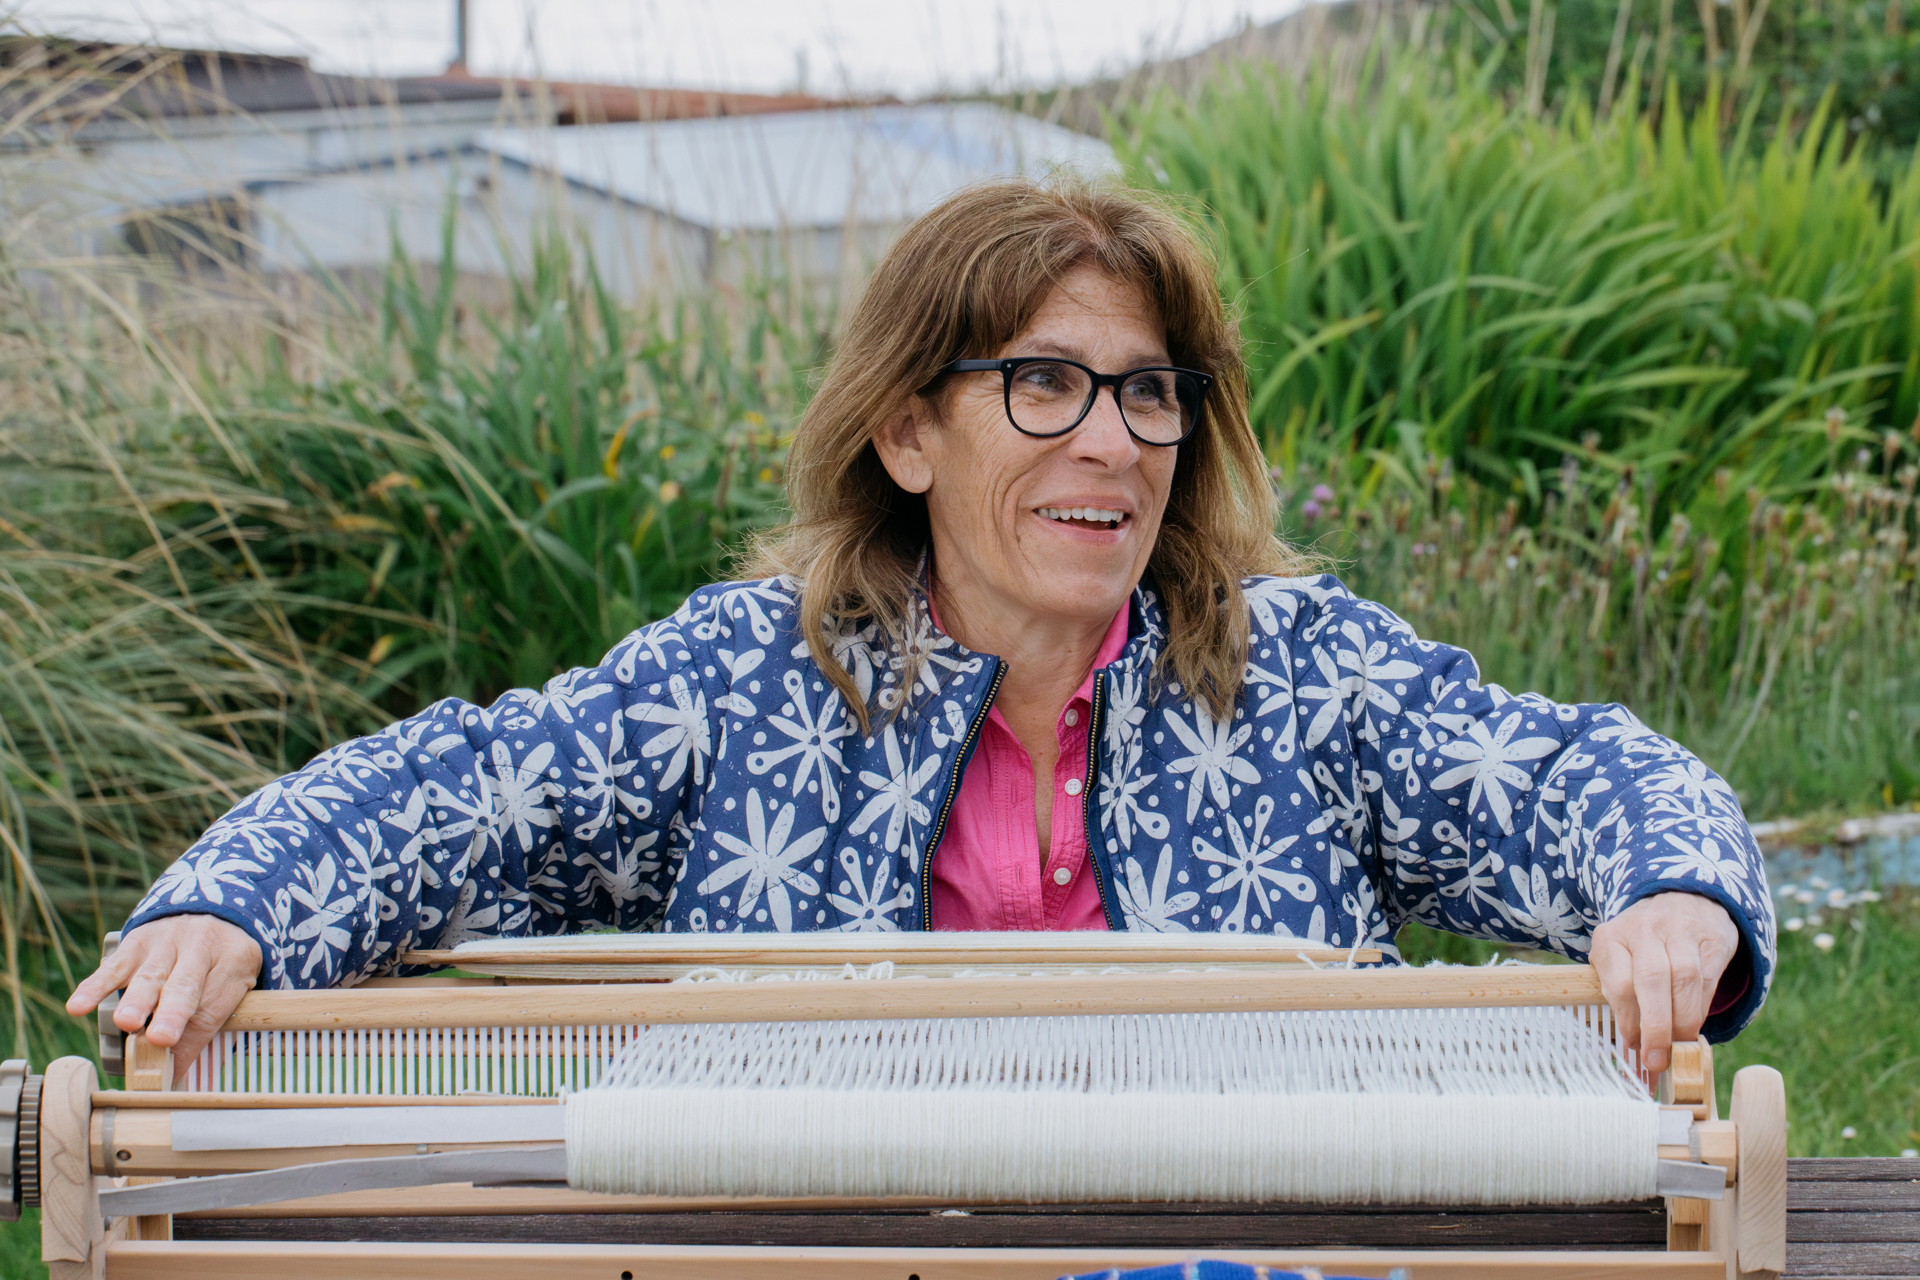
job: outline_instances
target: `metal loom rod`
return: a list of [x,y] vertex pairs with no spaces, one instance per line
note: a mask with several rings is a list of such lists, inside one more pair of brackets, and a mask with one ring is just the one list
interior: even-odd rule
[[1214,962],[1341,963],[1351,956],[1359,963],[1377,963],[1383,956],[1377,947],[1357,950],[1320,944],[1235,935],[1097,935],[1094,943],[1073,935],[927,933],[868,937],[806,934],[747,940],[709,935],[625,935],[471,944],[452,950],[403,951],[398,960],[406,965],[579,965],[583,964],[810,965],[868,964],[878,961],[951,964],[1070,963],[1098,966],[1136,963],[1201,964]]
[[398,1093],[374,1094],[253,1093],[237,1091],[152,1091],[96,1090],[90,1096],[95,1110],[111,1107],[138,1110],[272,1110],[297,1107],[331,1109],[373,1107],[440,1106],[444,1107],[557,1106],[557,1097],[492,1094],[438,1095]]
[[1230,1012],[1589,1005],[1602,1002],[1598,978],[1584,965],[1518,966],[1207,973],[1173,973],[771,982],[726,982],[437,988],[417,992],[403,988],[251,992],[224,1025],[227,1031],[379,1028],[513,1027]]

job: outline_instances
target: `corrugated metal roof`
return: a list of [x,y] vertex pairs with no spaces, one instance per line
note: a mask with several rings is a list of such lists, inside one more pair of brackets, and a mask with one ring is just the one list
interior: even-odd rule
[[206,117],[236,112],[253,116],[285,111],[338,110],[432,103],[498,101],[506,92],[498,82],[438,77],[388,79],[355,77],[315,72],[303,58],[258,54],[62,42],[31,37],[0,37],[0,64],[17,69],[13,82],[0,89],[0,112],[30,109],[38,124],[62,119]]
[[1117,162],[1103,142],[992,105],[972,103],[792,112],[750,117],[590,126],[553,130],[494,130],[479,136],[480,148],[583,185],[718,231],[904,223],[963,186],[1002,175],[1044,173],[1063,166],[1091,174],[1113,170]]

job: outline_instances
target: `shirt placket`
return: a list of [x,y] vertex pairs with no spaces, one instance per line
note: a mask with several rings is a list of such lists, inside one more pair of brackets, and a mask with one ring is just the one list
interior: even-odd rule
[[996,860],[1000,885],[1001,929],[1034,930],[1045,928],[1040,889],[1036,883],[1038,850],[1022,855],[1020,851],[1031,846],[1027,842],[1035,836],[1033,819],[1034,805],[1032,765],[1029,757],[1005,723],[994,723],[989,730],[996,735],[999,761],[1004,767],[996,770],[994,790],[999,801],[993,819],[998,834],[997,847],[1003,854]]
[[1075,697],[1064,710],[1056,729],[1060,749],[1053,773],[1053,800],[1048,857],[1041,880],[1042,928],[1055,927],[1074,884],[1086,865],[1083,787],[1087,771],[1085,723],[1090,708],[1086,698]]

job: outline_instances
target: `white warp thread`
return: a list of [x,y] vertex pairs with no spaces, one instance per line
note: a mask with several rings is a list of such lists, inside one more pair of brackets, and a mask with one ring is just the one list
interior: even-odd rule
[[597,1192],[683,1195],[904,1196],[1006,1202],[1249,1201],[1467,1204],[1602,1203],[1651,1197],[1657,1185],[1658,1109],[1581,1016],[1563,1008],[1109,1016],[664,1026],[645,1029],[594,1088],[570,1095],[565,1106],[570,1183]]
[[846,963],[837,969],[784,970],[770,973],[756,973],[748,970],[728,969],[718,966],[705,966],[693,969],[673,979],[673,983],[827,981],[858,980],[883,980],[895,977],[895,964],[890,961],[881,961],[864,966]]

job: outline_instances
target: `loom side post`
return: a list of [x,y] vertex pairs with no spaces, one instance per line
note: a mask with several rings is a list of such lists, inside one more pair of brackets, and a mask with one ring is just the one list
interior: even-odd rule
[[[1672,1046],[1671,1064],[1660,1080],[1659,1091],[1660,1101],[1665,1104],[1692,1107],[1695,1121],[1712,1121],[1718,1119],[1711,1045],[1703,1037],[1690,1044],[1678,1043]],[[1714,1218],[1727,1214],[1726,1201],[1722,1202],[1720,1214],[1715,1213],[1712,1201],[1668,1196],[1668,1250],[1684,1252],[1705,1249],[1713,1236]]]
[[1776,1280],[1785,1267],[1786,1196],[1787,1177],[1785,1095],[1782,1074],[1769,1066],[1749,1066],[1736,1073],[1729,1109],[1738,1137],[1737,1178],[1715,1215],[1716,1230],[1713,1244],[1726,1257],[1728,1280]]
[[[172,1051],[152,1044],[144,1034],[134,1033],[127,1036],[125,1084],[128,1092],[151,1093],[170,1092],[173,1088],[175,1068]],[[135,1240],[172,1240],[172,1220],[170,1215],[147,1215],[130,1220],[126,1227],[127,1235]],[[127,1185],[138,1185],[159,1180],[145,1177],[128,1177]],[[102,1151],[103,1163],[108,1169],[113,1166],[103,1158],[113,1153]]]
[[52,1280],[100,1280],[104,1275],[106,1233],[100,1210],[90,1148],[91,1095],[97,1079],[90,1060],[71,1055],[52,1062],[45,1073],[39,1112],[40,1189],[42,1254]]

